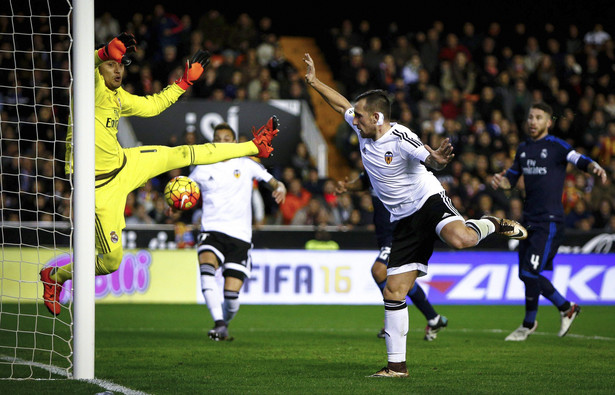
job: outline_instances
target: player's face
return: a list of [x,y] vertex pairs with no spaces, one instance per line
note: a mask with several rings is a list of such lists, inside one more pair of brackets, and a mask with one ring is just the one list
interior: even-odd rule
[[118,89],[121,85],[125,67],[124,65],[113,60],[109,60],[104,62],[99,66],[99,70],[105,82],[105,84],[109,89],[114,90]]
[[532,108],[529,113],[527,123],[529,136],[534,140],[542,139],[547,133],[551,125],[551,120],[548,113],[540,109]]
[[216,131],[215,130],[213,142],[216,143],[231,143],[235,142],[235,137],[233,131],[226,129],[220,129]]
[[367,110],[365,106],[365,100],[363,99],[356,103],[354,110],[355,115],[353,121],[353,125],[357,127],[360,131],[361,137],[366,138],[372,138],[376,136],[377,127],[374,121]]

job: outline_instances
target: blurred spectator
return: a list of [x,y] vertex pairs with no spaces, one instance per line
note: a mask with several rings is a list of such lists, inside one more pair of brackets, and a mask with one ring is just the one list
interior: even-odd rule
[[[615,109],[614,78],[615,46],[610,32],[597,22],[590,29],[578,23],[544,23],[544,29],[530,29],[523,23],[488,23],[486,32],[478,34],[473,22],[466,22],[457,29],[438,20],[422,31],[404,32],[393,22],[382,32],[374,30],[367,19],[356,22],[349,19],[330,29],[332,46],[324,54],[336,79],[345,87],[349,97],[369,89],[387,89],[394,101],[392,118],[408,126],[430,144],[442,134],[452,138],[458,156],[442,174],[452,175],[451,188],[461,191],[454,197],[470,210],[480,210],[486,199],[480,195],[484,166],[503,167],[512,160],[519,142],[524,140],[525,119],[531,102],[540,97],[553,106],[555,118],[553,134],[584,149],[585,153],[613,170],[615,151]],[[191,15],[176,16],[159,4],[132,15],[113,15],[106,12],[96,16],[96,42],[105,42],[120,31],[132,31],[140,44],[125,78],[127,91],[142,94],[155,93],[179,72],[176,59],[186,59],[198,48],[208,49],[215,57],[204,78],[193,87],[190,96],[220,101],[287,99],[305,100],[312,108],[301,74],[286,58],[271,17],[263,16],[256,25],[249,14],[242,12],[232,24],[215,8],[193,21]],[[36,205],[70,218],[70,191],[64,171],[64,141],[70,99],[65,88],[70,85],[68,50],[71,43],[63,37],[49,44],[37,34],[30,39],[0,40],[0,68],[17,72],[0,74],[0,115],[2,119],[2,218],[50,218],[36,213]],[[609,223],[601,212],[602,198],[615,193],[604,186],[584,186],[581,191],[572,178],[563,196],[570,212],[580,198],[585,200],[596,227]],[[316,198],[324,199],[322,181],[300,143],[290,165],[295,167],[295,175]],[[342,121],[334,141],[354,173],[362,168],[354,132]],[[43,33],[49,31],[43,19],[16,18],[12,26],[6,18],[0,18],[0,30],[5,33],[35,30]],[[362,223],[359,196],[351,195],[355,200],[355,215],[348,208],[344,215],[356,226]],[[493,211],[503,207],[515,216],[518,200],[513,195],[506,205],[493,196]],[[134,192],[136,199],[164,186],[165,180],[159,176],[158,185],[146,186]],[[152,216],[160,199],[143,200]],[[129,200],[126,209],[129,214],[134,208]],[[50,89],[51,81],[62,89]],[[589,220],[579,222],[584,229]],[[68,32],[68,26],[55,30]]]
[[355,207],[353,201],[351,193],[345,193],[338,196],[337,203],[332,209],[331,211],[333,218],[333,223],[344,226],[349,224],[351,215]]
[[565,49],[566,53],[574,55],[581,53],[584,44],[580,34],[578,26],[575,24],[570,24],[568,27],[568,33],[565,39]]
[[565,220],[565,226],[570,229],[578,229],[588,231],[593,225],[593,218],[592,213],[587,206],[587,204],[584,199],[578,199],[574,205],[571,211],[566,215]]
[[[183,25],[180,19],[177,15],[166,11],[164,5],[160,4],[156,4],[154,7],[153,16],[151,25],[152,43],[154,52],[153,53],[154,60],[158,61],[164,57],[164,49],[169,46],[176,47],[180,44],[180,36],[185,27]],[[166,79],[162,83],[166,85]]]
[[312,225],[317,226],[330,225],[332,221],[326,207],[321,199],[317,197],[311,197],[306,205],[296,211],[290,223],[293,225]]
[[152,224],[156,223],[149,215],[145,206],[137,201],[134,205],[134,209],[131,216],[126,218],[126,225],[141,224]]
[[170,223],[169,209],[170,209],[165,200],[162,196],[157,196],[154,201],[152,209],[148,213],[148,214],[156,224],[166,224]]
[[469,62],[472,58],[471,54],[466,46],[460,43],[457,34],[453,33],[448,33],[446,36],[444,45],[439,52],[438,57],[440,61],[448,61],[453,62],[457,56],[458,53],[464,53]]
[[586,47],[590,51],[597,51],[601,50],[606,41],[610,40],[611,38],[610,34],[604,30],[603,24],[596,23],[591,31],[588,31],[583,37],[583,41]]
[[368,47],[364,53],[363,57],[364,57],[365,66],[372,72],[376,71],[383,60],[385,53],[383,49],[383,44],[381,38],[377,36],[373,36],[369,38],[369,42]]
[[294,168],[295,172],[302,180],[306,180],[308,177],[309,168],[313,167],[313,162],[310,156],[305,143],[301,141],[297,144],[295,148],[295,152],[291,160],[291,164]]
[[272,79],[270,70],[266,67],[262,67],[259,72],[257,79],[253,79],[248,83],[247,88],[248,99],[253,100],[259,100],[262,92],[268,92],[271,99],[280,99],[280,83]]
[[608,167],[615,159],[615,117],[612,117],[612,120],[607,124],[604,132],[598,136],[598,140],[597,145],[592,148],[592,157],[596,158],[599,163],[604,167]]
[[593,229],[607,229],[610,224],[611,217],[615,216],[615,209],[614,211],[612,200],[604,198],[599,201],[597,208],[593,213]]
[[440,34],[437,29],[431,27],[424,35],[420,34],[418,38],[419,42],[419,53],[423,64],[428,74],[434,73],[438,67],[438,57],[440,50]]
[[119,22],[110,12],[106,11],[99,17],[95,19],[94,27],[95,35],[95,39],[97,43],[107,43],[121,32]]
[[302,181],[298,178],[294,178],[288,183],[283,181],[288,187],[288,192],[285,200],[279,207],[282,218],[281,217],[282,224],[286,225],[291,224],[296,213],[307,205],[312,198],[312,194],[302,186]]

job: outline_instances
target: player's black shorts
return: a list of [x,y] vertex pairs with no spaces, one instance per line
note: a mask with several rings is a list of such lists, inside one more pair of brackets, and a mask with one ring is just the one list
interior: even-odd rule
[[434,244],[443,226],[454,220],[464,220],[452,203],[449,197],[442,192],[431,196],[419,210],[413,214],[398,221],[393,232],[393,239],[387,272],[388,275],[415,270],[419,270],[419,277],[426,275],[428,262],[433,252]]
[[252,244],[236,238],[232,237],[220,232],[204,232],[199,235],[198,239],[197,254],[207,251],[211,251],[217,257],[219,265],[222,269],[222,272],[225,276],[234,271],[242,273],[249,278],[252,264],[250,252],[252,248]]
[[564,224],[560,222],[545,222],[543,223],[535,223],[525,224],[529,235],[525,240],[521,240],[519,244],[519,272],[528,272],[536,275],[544,270],[548,271],[553,270],[553,260],[564,237]]

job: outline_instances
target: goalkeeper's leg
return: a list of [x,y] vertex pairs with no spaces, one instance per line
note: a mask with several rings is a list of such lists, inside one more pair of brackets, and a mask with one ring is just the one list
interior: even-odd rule
[[171,147],[155,145],[130,148],[124,150],[127,158],[126,168],[120,172],[119,177],[125,180],[134,189],[144,185],[149,179],[172,170],[194,165],[206,165],[234,158],[258,154],[258,150],[252,142],[234,144],[210,144],[186,145]]
[[[104,254],[99,254],[96,256],[95,269],[95,275],[104,275],[112,273],[118,270],[123,258],[123,250],[121,247]],[[62,284],[66,281],[72,279],[73,275],[73,263],[56,268],[50,273],[50,278],[60,284]]]

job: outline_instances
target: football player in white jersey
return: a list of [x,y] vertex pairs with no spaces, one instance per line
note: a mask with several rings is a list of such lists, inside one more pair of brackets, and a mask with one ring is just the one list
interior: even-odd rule
[[[202,204],[201,226],[197,250],[200,267],[202,290],[207,306],[214,321],[214,327],[207,333],[212,340],[230,340],[228,333],[228,324],[240,308],[239,294],[245,279],[249,277],[251,268],[250,252],[252,248],[252,207],[251,203],[254,180],[266,182],[271,189],[274,200],[279,204],[285,200],[286,189],[283,183],[277,180],[259,163],[248,157],[242,157],[212,164],[196,166],[189,177],[199,184],[201,190]],[[222,123],[214,128],[214,143],[237,143],[236,134],[228,124]],[[220,267],[224,278],[224,285],[222,301],[215,274]]]
[[409,327],[407,306],[404,298],[413,286],[416,278],[427,274],[428,261],[432,254],[436,236],[455,249],[474,247],[489,234],[496,233],[519,240],[527,237],[527,230],[515,221],[488,216],[480,219],[465,220],[455,208],[440,182],[429,169],[442,170],[454,157],[452,146],[449,139],[444,139],[436,150],[421,142],[417,135],[405,126],[390,122],[390,100],[386,91],[379,90],[369,91],[357,96],[353,105],[342,95],[317,78],[313,60],[309,54],[305,54],[306,72],[305,79],[307,84],[314,88],[334,110],[341,114],[358,135],[362,161],[375,193],[391,214],[391,221],[396,221],[387,271],[387,281],[383,294],[385,313],[385,337],[389,364],[371,377],[407,377],[406,356],[406,335]]

